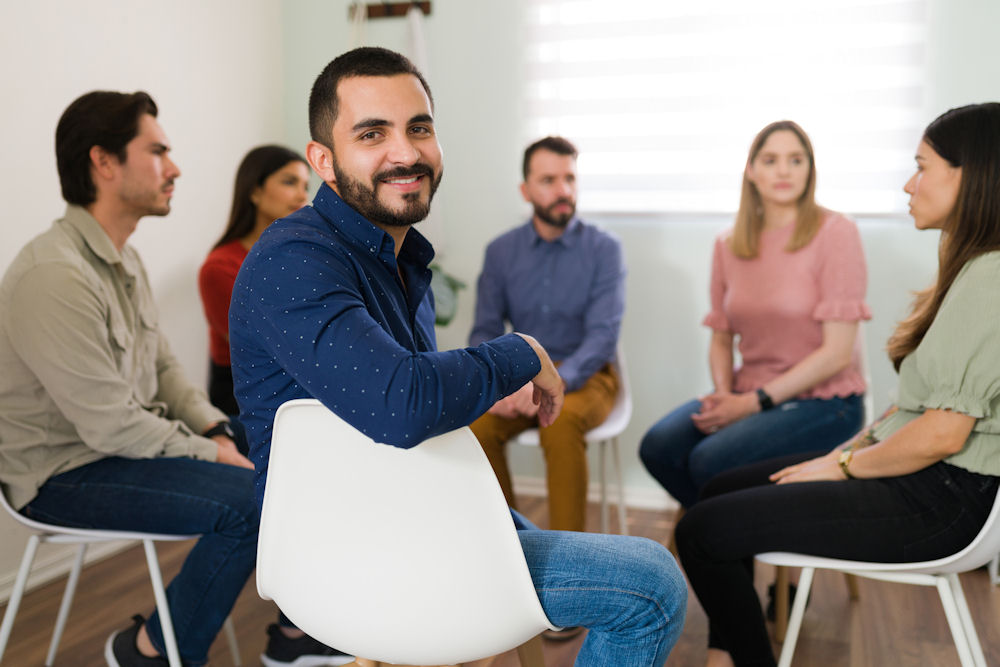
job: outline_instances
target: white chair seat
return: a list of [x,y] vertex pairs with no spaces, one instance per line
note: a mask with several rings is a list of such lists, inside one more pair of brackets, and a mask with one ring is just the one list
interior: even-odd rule
[[846,560],[783,552],[771,552],[759,554],[756,559],[777,566],[803,568],[778,667],[790,667],[815,570],[824,569],[840,571],[862,577],[893,582],[936,587],[963,667],[986,667],[985,657],[957,574],[986,565],[1000,549],[1000,494],[999,494],[982,529],[973,541],[962,550],[950,556],[930,561],[903,563],[881,563]]
[[[0,488],[0,503],[13,519],[33,532],[29,537],[21,563],[0,629],[0,662],[6,649],[39,543],[78,544],[74,563],[69,574],[45,663],[47,667],[53,664],[79,579],[88,544],[118,541],[141,541],[143,545],[168,656],[170,667],[182,667],[154,542],[194,540],[199,535],[181,535],[146,533],[140,532],[72,528],[43,523],[26,517],[13,509]],[[242,665],[231,617],[226,619],[225,629],[234,665]]]

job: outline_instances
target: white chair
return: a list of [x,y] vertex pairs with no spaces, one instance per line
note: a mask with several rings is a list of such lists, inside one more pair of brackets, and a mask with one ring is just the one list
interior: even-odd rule
[[261,598],[272,599],[298,627],[329,646],[375,661],[410,664],[451,664],[476,660],[510,650],[552,627],[538,601],[506,501],[485,455],[469,428],[458,429],[407,450],[373,442],[314,399],[285,402],[276,413],[258,543],[257,586]]
[[[598,445],[599,467],[599,476],[601,495],[601,531],[605,533],[609,532],[609,516],[607,480],[607,450],[611,449],[617,492],[617,505],[619,528],[621,535],[627,535],[626,512],[622,471],[619,448],[619,438],[629,424],[633,408],[631,390],[623,345],[619,343],[613,363],[619,378],[619,388],[614,405],[604,422],[586,434],[587,445]],[[521,432],[513,441],[520,445],[539,447],[540,441],[538,429],[532,428]]]
[[757,560],[777,566],[803,568],[789,623],[788,634],[782,649],[778,667],[790,667],[814,575],[815,569],[831,569],[858,576],[886,581],[936,587],[963,667],[986,667],[986,662],[958,575],[986,564],[1000,549],[1000,496],[999,494],[981,531],[969,545],[954,555],[931,561],[907,563],[881,563],[853,561],[781,552],[770,552],[757,555]]
[[[177,535],[108,530],[82,529],[52,525],[29,519],[12,508],[0,486],[0,503],[11,517],[33,532],[29,537],[15,582],[0,629],[0,663],[6,648],[39,543],[78,545],[73,566],[69,574],[46,659],[46,667],[52,666],[62,636],[76,589],[88,545],[94,543],[128,540],[140,540],[143,545],[168,656],[170,667],[181,667],[181,663],[154,542],[181,541],[199,537],[195,535]],[[241,665],[236,637],[231,618],[227,618],[225,629],[234,666]]]

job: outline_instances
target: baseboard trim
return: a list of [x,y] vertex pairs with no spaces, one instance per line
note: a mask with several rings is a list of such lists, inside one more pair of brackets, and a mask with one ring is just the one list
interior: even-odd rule
[[[59,545],[58,549],[42,544],[38,551],[26,585],[26,593],[45,584],[67,575],[72,568],[76,555],[76,545]],[[138,543],[134,541],[97,542],[89,546],[85,558],[85,566],[118,553]],[[17,569],[0,576],[0,603],[5,603],[9,600],[17,575]]]
[[[646,510],[672,510],[680,508],[679,503],[663,491],[658,489],[629,487],[625,486],[625,503],[627,507]],[[521,476],[515,476],[513,481],[516,494],[543,497],[547,495],[546,483],[544,478]],[[591,482],[588,488],[588,502],[600,503],[600,484],[596,482]],[[609,484],[608,489],[609,498],[613,501],[618,497],[617,485]]]

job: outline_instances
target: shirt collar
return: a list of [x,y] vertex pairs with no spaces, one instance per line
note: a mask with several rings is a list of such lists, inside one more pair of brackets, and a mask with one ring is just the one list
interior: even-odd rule
[[[361,248],[394,267],[396,263],[394,252],[395,245],[392,237],[363,216],[347,203],[327,184],[323,183],[313,201],[313,207],[355,246]],[[434,252],[430,242],[411,226],[405,238],[399,255],[400,261],[407,262],[422,267],[428,266],[434,257]]]
[[133,274],[135,269],[125,259],[124,254],[117,249],[104,229],[92,214],[83,207],[68,203],[64,219],[67,223],[80,234],[84,242],[94,254],[106,263],[110,265],[120,264],[128,273]]
[[[567,225],[563,233],[556,239],[547,243],[559,244],[568,247],[572,247],[577,241],[581,227],[581,222],[579,218],[574,216]],[[533,247],[546,242],[537,232],[534,227],[533,219],[528,219],[526,226],[529,232],[528,236],[530,245]]]

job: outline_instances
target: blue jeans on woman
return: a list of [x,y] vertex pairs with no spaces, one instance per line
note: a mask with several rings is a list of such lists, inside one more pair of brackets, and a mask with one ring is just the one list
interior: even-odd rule
[[644,538],[563,531],[540,530],[512,509],[526,561],[542,607],[551,622],[558,627],[586,627],[589,631],[574,664],[580,667],[661,667],[683,628],[686,611],[687,585],[673,557],[662,545]]
[[769,410],[756,413],[729,425],[715,433],[706,434],[696,429],[690,417],[701,410],[701,402],[696,399],[682,405],[664,417],[647,431],[641,442],[639,452],[642,462],[653,477],[685,508],[691,507],[698,499],[701,488],[718,473],[743,465],[784,455],[831,449],[856,434],[864,423],[863,401],[861,395],[854,394],[843,398],[817,399],[793,399],[779,404]]
[[[228,465],[185,458],[133,459],[109,457],[54,476],[45,482],[34,499],[21,511],[24,515],[43,522],[72,527],[177,534],[201,534],[176,576],[165,591],[181,658],[189,666],[203,665],[207,660],[208,650],[255,566],[259,513],[255,497],[253,471]],[[150,640],[161,656],[166,653],[158,612],[149,617],[146,627]]]

